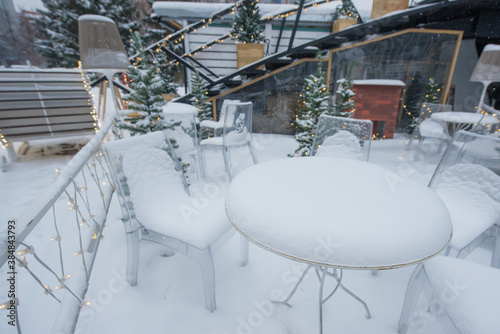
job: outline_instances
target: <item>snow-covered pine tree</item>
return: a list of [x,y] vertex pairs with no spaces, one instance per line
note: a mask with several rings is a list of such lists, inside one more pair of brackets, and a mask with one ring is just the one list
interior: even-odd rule
[[137,117],[126,117],[119,127],[130,131],[132,135],[140,134],[172,128],[176,124],[172,124],[163,118],[162,107],[166,102],[161,95],[164,91],[165,83],[157,71],[156,67],[149,63],[145,51],[140,34],[137,32],[132,33],[132,46],[138,55],[133,65],[129,66],[128,73],[128,77],[131,81],[132,93],[124,96],[124,100],[129,100],[129,109],[137,113]]
[[142,13],[138,9],[136,0],[98,0],[99,14],[107,17],[113,20],[116,24],[123,43],[126,50],[130,50],[131,42],[131,31],[138,31],[141,27],[140,17]]
[[256,43],[264,41],[264,36],[262,36],[263,28],[260,23],[261,19],[260,9],[257,5],[258,0],[244,0],[238,8],[230,34],[241,42],[246,43]]
[[197,116],[200,122],[206,120],[213,120],[213,114],[211,102],[207,102],[207,91],[205,87],[205,83],[204,79],[200,76],[197,70],[193,76],[192,75],[191,82],[192,87],[191,89],[191,93],[193,97],[190,103],[198,109],[198,113]]
[[352,2],[352,0],[342,0],[342,4],[338,6],[337,7],[333,15],[333,21],[337,20],[339,18],[353,18],[357,19],[359,16],[359,14],[356,8]]
[[[426,84],[424,95],[421,99],[421,102],[426,103],[424,102],[433,103],[440,103],[440,96],[439,98],[440,90],[439,85],[436,83],[434,78],[430,77]],[[416,104],[418,105],[410,111],[406,112],[410,114],[410,121],[408,126],[408,130],[409,134],[413,134],[415,130],[419,117],[420,109],[420,104]]]
[[159,75],[162,77],[165,83],[164,94],[176,94],[178,85],[175,83],[175,79],[174,75],[175,71],[174,65],[170,63],[167,54],[160,49],[153,51],[154,53],[155,60]]
[[35,39],[35,50],[46,59],[46,63],[48,67],[65,67],[69,68],[78,66],[79,54],[78,31],[78,16],[86,14],[97,14],[98,10],[94,2],[82,0],[74,0],[70,1],[64,0],[41,0],[46,10],[36,10],[41,16],[35,21],[39,30],[43,35],[44,39]]
[[351,98],[355,96],[353,89],[353,83],[351,77],[351,73],[353,65],[352,62],[348,69],[347,73],[345,77],[337,80],[337,89],[336,94],[337,102],[334,106],[335,111],[333,115],[335,116],[348,117],[352,117],[355,110],[355,101]]
[[316,75],[312,74],[305,78],[304,86],[302,90],[301,97],[303,101],[303,105],[293,123],[295,127],[296,132],[295,136],[299,146],[291,156],[307,156],[311,155],[314,134],[319,117],[323,113],[332,114],[332,111],[328,104],[329,97],[328,92],[328,88],[325,83],[325,77],[320,51],[317,55],[318,63],[318,69]]
[[168,36],[170,32],[158,23],[158,16],[152,15],[152,5],[156,0],[147,0],[147,6],[145,6],[144,1],[140,2],[143,4],[143,10],[145,14],[142,21],[144,30],[143,39],[147,45],[153,44],[159,41]]
[[439,95],[440,89],[438,84],[436,83],[434,78],[430,77],[427,83],[425,90],[425,95],[423,99],[423,102],[435,103],[439,103],[440,99],[439,100]]

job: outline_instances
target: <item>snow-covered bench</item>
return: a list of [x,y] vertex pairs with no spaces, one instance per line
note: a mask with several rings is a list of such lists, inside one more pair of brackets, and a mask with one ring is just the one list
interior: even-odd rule
[[0,69],[0,136],[1,144],[7,148],[10,160],[16,161],[16,156],[12,143],[18,141],[26,141],[40,139],[91,134],[95,133],[96,120],[94,118],[93,102],[81,72],[77,69],[37,69],[36,68],[8,68]]

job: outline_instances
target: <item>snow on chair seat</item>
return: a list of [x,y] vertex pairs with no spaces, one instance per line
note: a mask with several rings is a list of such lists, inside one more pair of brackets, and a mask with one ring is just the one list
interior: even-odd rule
[[[411,332],[425,332],[427,319],[437,319],[445,333],[480,334],[497,334],[500,327],[500,320],[498,316],[500,308],[500,270],[460,259],[438,256],[417,266],[409,281],[399,323],[399,333],[404,334]],[[430,305],[427,309],[416,312],[418,298],[422,290]],[[430,314],[421,316],[423,312]]]
[[[105,143],[106,156],[116,188],[122,211],[122,219],[124,223],[127,241],[127,279],[131,285],[136,285],[139,266],[139,241],[144,240],[153,241],[185,255],[196,261],[201,267],[204,285],[206,307],[210,312],[216,309],[215,288],[215,271],[212,254],[235,232],[225,214],[223,200],[191,197],[178,160],[167,136],[162,131],[147,134]],[[248,262],[248,240],[242,239],[241,266]]]
[[16,162],[16,156],[11,142],[60,137],[94,134],[97,126],[94,113],[92,97],[87,89],[86,83],[82,74],[78,69],[43,69],[29,68],[25,69],[0,69],[0,135],[2,142],[8,149],[10,159]]

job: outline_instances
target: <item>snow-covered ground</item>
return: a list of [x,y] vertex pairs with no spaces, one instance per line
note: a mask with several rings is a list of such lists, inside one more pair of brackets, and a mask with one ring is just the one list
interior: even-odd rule
[[[217,309],[213,314],[205,309],[202,281],[197,263],[179,254],[165,257],[165,248],[145,241],[141,246],[141,255],[138,286],[131,287],[125,280],[126,252],[125,236],[117,199],[114,198],[92,276],[87,299],[92,303],[82,310],[76,333],[113,333],[240,334],[261,333],[272,334],[318,333],[318,281],[314,273],[310,273],[291,301],[292,307],[274,304],[269,301],[286,296],[304,269],[304,265],[279,256],[251,244],[249,264],[243,268],[239,264],[239,236],[235,235],[215,256]],[[344,284],[368,303],[373,319],[366,319],[361,305],[341,290],[324,307],[324,333],[397,333],[397,325],[407,283],[413,266],[380,272],[376,276],[369,271],[344,271]],[[8,219],[18,217],[34,199],[38,197],[56,176],[55,169],[63,167],[72,156],[53,154],[60,151],[60,142],[81,144],[82,139],[58,140],[31,143],[33,147],[15,163],[9,163],[7,173],[0,173],[0,218],[3,225]],[[427,184],[439,160],[439,155],[425,156],[415,163],[411,158],[415,148],[406,152],[406,139],[402,137],[393,140],[373,141],[370,158],[371,162],[388,168],[399,175]],[[48,298],[38,286],[23,292],[20,308],[20,319],[24,333],[47,333],[52,325],[44,320],[51,317],[43,307]],[[292,136],[256,134],[254,140],[260,162],[283,158],[295,150],[295,142]],[[432,316],[425,316],[412,333],[442,333],[437,322]],[[224,170],[221,152],[207,152],[208,173]],[[470,255],[471,260],[488,265],[491,245],[486,244]],[[246,168],[251,161],[247,150],[241,149],[232,155],[238,169]],[[0,333],[15,333],[13,327],[8,326],[4,311],[0,311]],[[190,177],[193,187],[202,191],[203,185],[194,174]],[[51,234],[42,228],[35,230],[37,238],[43,239]],[[0,301],[7,300],[3,283]],[[227,184],[222,184],[219,195],[223,196]],[[415,201],[415,210],[426,210]],[[426,308],[422,304],[418,311],[422,315]],[[301,198],[289,205],[298,205]],[[21,283],[16,289],[23,290]],[[3,282],[5,271],[1,270]]]

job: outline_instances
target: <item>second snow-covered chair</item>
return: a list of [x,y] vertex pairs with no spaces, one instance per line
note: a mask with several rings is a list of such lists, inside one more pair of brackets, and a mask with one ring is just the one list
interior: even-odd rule
[[258,163],[257,157],[253,147],[252,128],[253,102],[233,102],[228,104],[225,117],[224,118],[224,124],[222,133],[222,137],[215,137],[201,140],[200,145],[201,159],[202,161],[204,174],[206,174],[206,168],[205,149],[208,147],[213,147],[222,149],[225,166],[225,168],[231,180],[233,176],[233,170],[230,155],[230,149],[247,146],[250,152],[254,164]]
[[[139,261],[139,244],[141,240],[153,241],[185,255],[196,261],[201,266],[205,295],[205,305],[208,310],[214,311],[216,307],[215,288],[215,271],[212,255],[235,231],[225,215],[223,199],[211,198],[203,209],[196,205],[196,200],[191,197],[173,151],[166,136],[162,131],[105,143],[105,149],[120,203],[127,241],[127,279],[131,285],[137,284]],[[242,266],[248,261],[248,242],[242,239]],[[168,154],[167,149],[173,157]]]
[[317,156],[325,156],[340,157],[368,161],[370,152],[373,127],[372,121],[342,117],[331,116],[322,114],[319,118],[313,141],[312,151],[312,155]]

